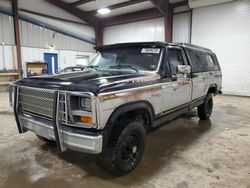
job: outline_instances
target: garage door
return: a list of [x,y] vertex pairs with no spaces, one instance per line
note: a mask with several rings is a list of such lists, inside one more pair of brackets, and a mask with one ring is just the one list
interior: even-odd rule
[[192,43],[204,46],[209,48],[216,52],[217,55],[220,62],[223,73],[223,89],[224,93],[250,96],[250,1],[247,0],[243,1],[238,1],[216,5],[207,7],[199,8],[193,10],[192,31],[192,38],[191,36]]

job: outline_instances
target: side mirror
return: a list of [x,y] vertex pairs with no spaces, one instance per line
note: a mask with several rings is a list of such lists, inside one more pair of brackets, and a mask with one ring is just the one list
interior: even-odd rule
[[178,65],[177,68],[177,73],[179,74],[183,74],[187,75],[191,73],[191,67],[188,65]]

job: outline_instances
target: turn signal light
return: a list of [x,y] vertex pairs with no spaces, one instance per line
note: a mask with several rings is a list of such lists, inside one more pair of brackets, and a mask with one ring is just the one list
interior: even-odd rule
[[80,121],[84,123],[91,124],[93,123],[92,117],[86,116],[80,116]]

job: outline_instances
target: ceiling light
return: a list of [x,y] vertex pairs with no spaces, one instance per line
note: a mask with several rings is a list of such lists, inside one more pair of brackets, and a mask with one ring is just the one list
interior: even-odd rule
[[104,15],[110,13],[112,11],[108,8],[101,8],[100,10],[99,8],[97,12],[100,14]]

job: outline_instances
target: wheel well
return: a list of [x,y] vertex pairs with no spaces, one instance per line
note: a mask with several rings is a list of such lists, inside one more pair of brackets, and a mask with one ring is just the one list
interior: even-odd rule
[[112,143],[115,143],[115,141],[119,136],[121,132],[126,126],[128,122],[132,122],[130,120],[140,121],[143,125],[146,133],[147,132],[150,130],[151,124],[150,116],[148,110],[144,108],[139,108],[137,109],[125,112],[121,114],[116,118],[114,122],[111,130],[110,135],[105,142],[105,144],[107,144],[112,147]]
[[210,88],[208,89],[208,93],[215,93],[213,94],[217,93],[217,86],[215,85],[214,85],[210,86]]
[[143,108],[139,108],[139,109],[132,110],[124,113],[119,116],[118,117],[115,122],[117,123],[118,122],[122,120],[123,119],[131,119],[139,121],[143,124],[146,131],[150,130],[151,126],[151,119],[150,114],[147,109]]
[[108,122],[105,127],[103,133],[104,137],[103,144],[105,145],[109,143],[110,139],[112,139],[112,137],[117,137],[114,135],[119,134],[119,132],[127,125],[125,124],[118,123],[124,120],[129,120],[129,119],[141,121],[143,125],[146,132],[150,130],[153,122],[154,116],[154,111],[152,107],[149,103],[142,101],[141,102],[131,103],[118,107],[113,113],[109,119]]

